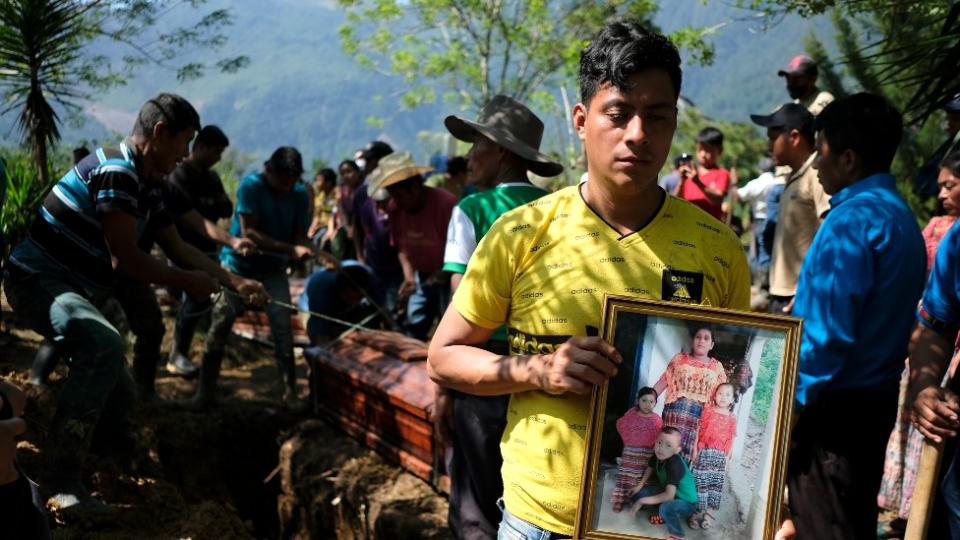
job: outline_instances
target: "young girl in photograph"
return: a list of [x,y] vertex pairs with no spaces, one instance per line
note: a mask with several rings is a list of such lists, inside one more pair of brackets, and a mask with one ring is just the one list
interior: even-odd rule
[[629,490],[635,486],[646,471],[649,460],[653,453],[654,444],[663,424],[661,417],[653,411],[657,401],[657,392],[652,387],[643,387],[638,392],[635,406],[630,409],[617,421],[616,425],[624,446],[616,476],[616,482],[611,498],[613,512],[620,512],[625,502],[629,497]]
[[736,417],[731,411],[734,400],[734,385],[730,383],[723,383],[716,387],[711,405],[704,408],[701,416],[692,472],[696,483],[698,496],[697,511],[689,520],[690,527],[708,529],[718,510],[723,492],[726,474],[726,467],[736,433]]

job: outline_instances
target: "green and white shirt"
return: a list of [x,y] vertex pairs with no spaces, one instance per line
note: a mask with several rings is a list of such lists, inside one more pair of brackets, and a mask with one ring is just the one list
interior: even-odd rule
[[448,227],[447,239],[442,270],[462,274],[466,272],[467,265],[480,240],[503,213],[544,196],[548,192],[528,182],[501,183],[492,189],[467,196],[454,208]]

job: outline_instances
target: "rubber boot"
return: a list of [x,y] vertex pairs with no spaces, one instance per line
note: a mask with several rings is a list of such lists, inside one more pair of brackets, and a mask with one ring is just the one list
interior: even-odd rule
[[294,360],[292,357],[288,359],[277,360],[277,365],[281,380],[284,388],[281,400],[284,408],[293,413],[300,413],[306,410],[307,404],[299,398],[296,387],[296,373]]
[[31,369],[29,381],[31,385],[43,388],[46,388],[49,376],[55,369],[61,358],[53,342],[49,340],[44,340],[36,354]]
[[83,463],[88,453],[96,424],[82,418],[57,416],[52,423],[46,444],[47,470],[44,476],[43,486],[50,503],[65,521],[71,523],[91,523],[96,524],[115,520],[119,511],[92,496],[81,481]]
[[135,383],[137,396],[138,400],[143,403],[152,403],[160,401],[155,391],[155,384],[157,365],[157,357],[160,355],[144,354],[135,354],[133,358],[132,375]]
[[216,393],[223,353],[221,352],[205,352],[199,371],[200,372],[197,390],[194,396],[185,404],[188,409],[195,410],[204,410],[215,404],[217,400]]

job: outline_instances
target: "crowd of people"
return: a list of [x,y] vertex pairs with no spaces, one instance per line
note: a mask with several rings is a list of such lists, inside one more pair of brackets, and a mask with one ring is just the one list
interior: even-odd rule
[[[837,99],[817,87],[817,64],[807,56],[795,56],[781,72],[791,100],[772,113],[749,115],[769,138],[770,154],[759,177],[738,187],[736,175],[721,166],[725,135],[713,126],[699,131],[693,153],[676,155],[671,172],[658,181],[676,130],[682,75],[678,50],[667,38],[630,21],[610,22],[580,54],[580,100],[571,113],[588,164],[582,181],[552,193],[530,180],[559,176],[565,168],[540,151],[544,122],[515,98],[495,96],[473,121],[453,114],[443,121],[451,136],[470,145],[468,154],[419,165],[410,153],[376,140],[333,169],[323,168],[305,182],[302,154],[294,147],[277,147],[260,171],[244,176],[232,198],[213,169],[230,140],[180,96],[163,92],[142,105],[131,133],[119,146],[82,154],[49,192],[26,239],[12,249],[2,285],[19,320],[48,339],[34,365],[30,382],[43,385],[60,357],[70,364],[46,438],[40,491],[65,513],[110,520],[118,511],[91,495],[82,482],[82,466],[96,437],[122,460],[133,451],[129,412],[134,401],[164,406],[153,388],[157,367],[188,377],[199,373],[196,394],[181,406],[200,411],[216,404],[220,368],[232,324],[247,308],[267,311],[283,406],[298,411],[289,274],[309,273],[300,301],[312,345],[323,345],[358,325],[393,329],[429,343],[428,372],[438,386],[433,413],[439,443],[450,448],[445,466],[451,480],[449,525],[457,539],[509,537],[564,538],[572,534],[579,497],[591,390],[616,374],[621,354],[597,336],[604,293],[795,315],[804,320],[788,475],[789,509],[778,538],[874,538],[879,506],[908,516],[921,440],[955,437],[960,406],[953,390],[941,388],[960,325],[954,222],[960,210],[960,154],[954,153],[960,101],[946,105],[951,136],[917,175],[917,192],[937,195],[943,212],[921,232],[889,171],[904,129],[899,112],[882,97],[863,92]],[[655,385],[640,389],[635,406],[617,423],[624,445],[612,501],[616,510],[657,506],[650,523],[665,524],[671,539],[683,538],[687,528],[708,528],[723,495],[726,461],[736,426],[729,411],[739,389],[707,361],[713,335],[707,328],[695,333],[691,355],[677,355]],[[0,382],[0,494],[7,500],[39,499],[14,461],[15,437],[22,432],[22,392]],[[941,525],[960,538],[960,465],[950,462],[943,483],[946,506]],[[161,355],[164,326],[153,284],[182,295],[169,354]],[[750,204],[749,261],[737,233],[733,208],[737,200]],[[711,382],[682,389],[671,374],[691,363]],[[211,318],[198,367],[189,356],[196,326],[205,315]],[[136,338],[129,372],[120,317]],[[43,535],[40,519],[20,521],[25,529]],[[652,411],[660,397],[665,401],[662,418]],[[675,277],[698,286],[672,288]]]

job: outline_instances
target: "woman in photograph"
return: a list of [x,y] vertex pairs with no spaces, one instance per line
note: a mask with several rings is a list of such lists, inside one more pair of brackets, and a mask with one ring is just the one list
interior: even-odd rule
[[692,471],[697,487],[697,512],[689,518],[689,526],[694,529],[700,528],[709,529],[719,509],[725,482],[727,464],[736,434],[736,417],[731,410],[735,400],[734,383],[721,383],[716,389],[711,405],[702,411]]
[[703,408],[709,401],[720,384],[727,382],[726,373],[721,363],[709,355],[714,346],[712,330],[705,326],[696,329],[693,336],[691,353],[679,352],[671,359],[663,373],[653,388],[660,395],[666,395],[663,411],[663,424],[677,428],[681,433],[681,455],[689,462],[691,461]]
[[661,417],[653,411],[657,401],[657,392],[652,387],[643,387],[638,392],[635,406],[630,409],[617,421],[616,426],[624,445],[616,476],[616,483],[611,496],[613,512],[620,512],[625,502],[629,497],[629,492],[643,476],[653,452],[653,447],[663,424]]

